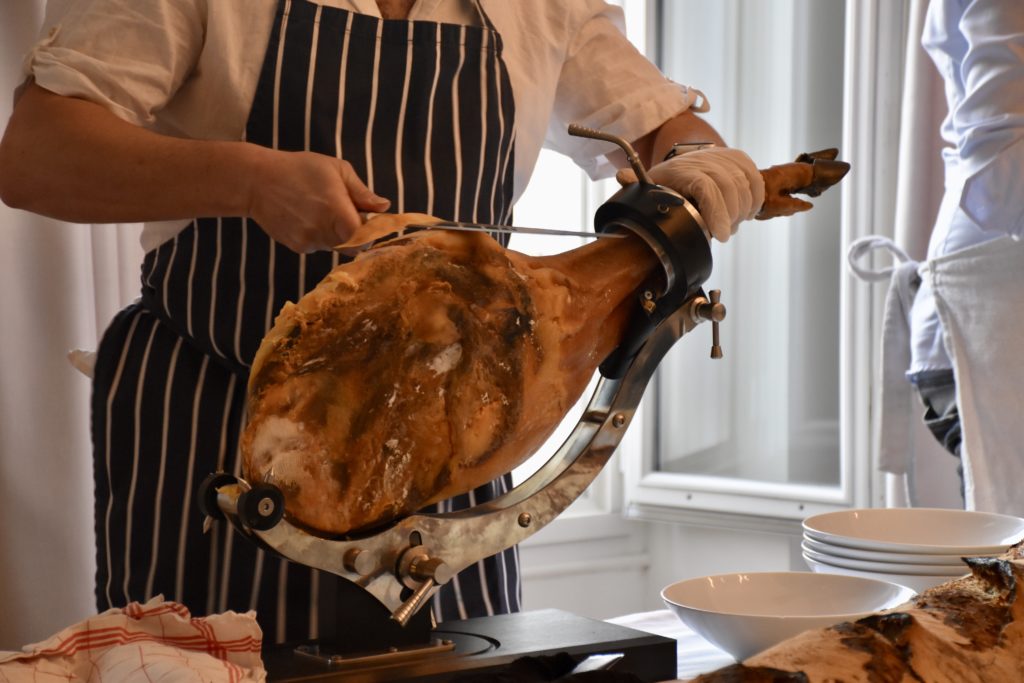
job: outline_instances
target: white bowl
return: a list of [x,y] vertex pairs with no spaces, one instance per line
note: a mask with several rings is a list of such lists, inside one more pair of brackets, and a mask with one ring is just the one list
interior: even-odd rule
[[[896,562],[909,564],[930,565],[940,564],[945,565],[961,563],[962,554],[958,553],[941,554],[907,553],[868,550],[843,546],[816,539],[810,536],[805,535],[802,542],[806,548],[823,554],[851,559],[881,562]],[[1001,554],[1002,550],[998,552],[990,553],[970,554],[976,557],[989,557]]]
[[879,572],[918,575],[938,575],[959,576],[970,570],[963,562],[939,565],[926,565],[891,562],[879,562],[845,558],[815,551],[803,543],[801,547],[805,557],[835,565],[840,567],[870,572]]
[[[906,587],[914,592],[919,593],[933,587],[960,577],[958,576],[934,575],[917,575],[881,572],[868,572],[841,567],[812,559],[804,555],[803,559],[813,572],[827,574],[874,579],[893,583]],[[965,568],[964,575],[970,571]]]
[[803,521],[804,534],[817,540],[853,548],[907,553],[981,555],[999,553],[1024,538],[1024,519],[1007,515],[963,510],[931,508],[868,508],[845,510],[814,515]]
[[741,660],[803,631],[852,620],[904,603],[912,597],[913,591],[903,586],[881,580],[824,573],[798,572],[760,572],[714,575],[695,578],[671,584],[662,591],[663,600],[679,619],[707,640]]

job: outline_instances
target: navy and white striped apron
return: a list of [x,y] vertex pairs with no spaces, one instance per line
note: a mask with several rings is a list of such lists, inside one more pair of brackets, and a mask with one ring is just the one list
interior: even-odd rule
[[[97,603],[100,610],[159,594],[183,602],[196,614],[255,609],[269,643],[316,637],[319,582],[338,580],[268,554],[221,524],[204,536],[194,491],[206,475],[217,470],[240,473],[237,452],[249,367],[257,347],[280,307],[307,292],[339,261],[336,253],[299,255],[272,241],[253,221],[241,218],[198,218],[175,237],[146,255],[142,270],[143,299],[117,316],[102,338],[94,382],[93,425],[97,547]],[[500,37],[478,4],[482,27],[375,18],[302,0],[280,0],[246,130],[247,141],[284,150],[309,150],[346,159],[375,192],[392,200],[393,210],[427,213],[450,219],[498,223],[510,219],[513,175],[514,106]],[[517,552],[514,548],[461,572],[435,598],[435,616],[448,619],[516,611],[520,604]],[[438,507],[448,511],[491,499],[508,488],[508,476]]]

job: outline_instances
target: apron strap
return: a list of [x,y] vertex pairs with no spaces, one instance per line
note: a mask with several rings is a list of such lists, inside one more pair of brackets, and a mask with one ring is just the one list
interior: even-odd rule
[[483,7],[481,0],[473,0],[473,3],[481,19],[483,26],[497,33],[497,31],[493,23],[490,19]]
[[847,253],[847,261],[850,271],[863,281],[874,282],[890,279],[896,266],[891,266],[887,268],[875,269],[860,266],[858,261],[878,249],[884,249],[892,254],[897,264],[905,263],[911,260],[908,254],[891,239],[877,235],[870,235],[859,239],[850,244]]
[[[910,312],[919,282],[917,271],[919,264],[911,259],[904,250],[887,237],[871,235],[859,239],[850,244],[847,253],[847,264],[850,271],[862,281],[873,282],[889,281],[882,321],[880,371],[877,399],[881,407],[875,438],[879,449],[878,469],[895,474],[913,474],[913,447],[915,395],[905,373],[911,362]],[[893,256],[894,264],[878,269],[858,263],[876,250],[886,250]]]

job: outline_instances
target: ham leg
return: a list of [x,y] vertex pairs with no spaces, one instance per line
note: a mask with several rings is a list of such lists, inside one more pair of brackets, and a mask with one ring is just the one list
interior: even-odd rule
[[[323,532],[339,534],[369,529],[490,481],[521,463],[545,441],[579,397],[599,364],[620,344],[636,304],[634,295],[647,278],[661,278],[661,267],[653,252],[637,236],[600,240],[563,254],[536,258],[505,249],[481,233],[425,231],[387,241],[334,270],[297,304],[285,306],[258,350],[249,380],[248,423],[241,442],[244,475],[253,483],[268,482],[281,488],[292,521]],[[759,217],[765,218],[807,209],[806,203],[793,203],[790,192],[819,192],[839,180],[850,167],[828,151],[813,159],[775,166],[761,172],[769,191]],[[361,245],[401,230],[406,225],[437,221],[427,215],[379,215],[366,223],[343,248]]]
[[[603,239],[560,255],[533,257],[502,248],[486,234],[429,229],[383,243],[335,269],[298,303],[284,307],[256,355],[249,383],[248,424],[242,438],[243,472],[251,482],[269,482],[282,489],[291,521],[321,532],[340,534],[369,529],[485,483],[513,469],[542,445],[583,392],[598,365],[621,341],[640,285],[661,266],[639,238]],[[385,234],[423,217],[390,217],[373,229]]]

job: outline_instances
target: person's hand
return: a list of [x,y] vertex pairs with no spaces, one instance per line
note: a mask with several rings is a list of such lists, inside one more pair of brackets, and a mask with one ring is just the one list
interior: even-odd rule
[[[675,190],[696,204],[712,237],[724,243],[735,232],[740,222],[754,218],[765,203],[766,182],[749,156],[736,148],[712,147],[673,157],[652,167],[648,173],[652,181]],[[633,169],[623,169],[616,175],[619,182],[624,184],[637,181]]]
[[359,211],[384,212],[390,205],[390,201],[373,193],[357,175],[349,163],[337,158],[310,152],[284,152],[266,149],[253,168],[249,198],[249,216],[257,222],[270,237],[298,253],[327,249],[348,239],[363,221]]

